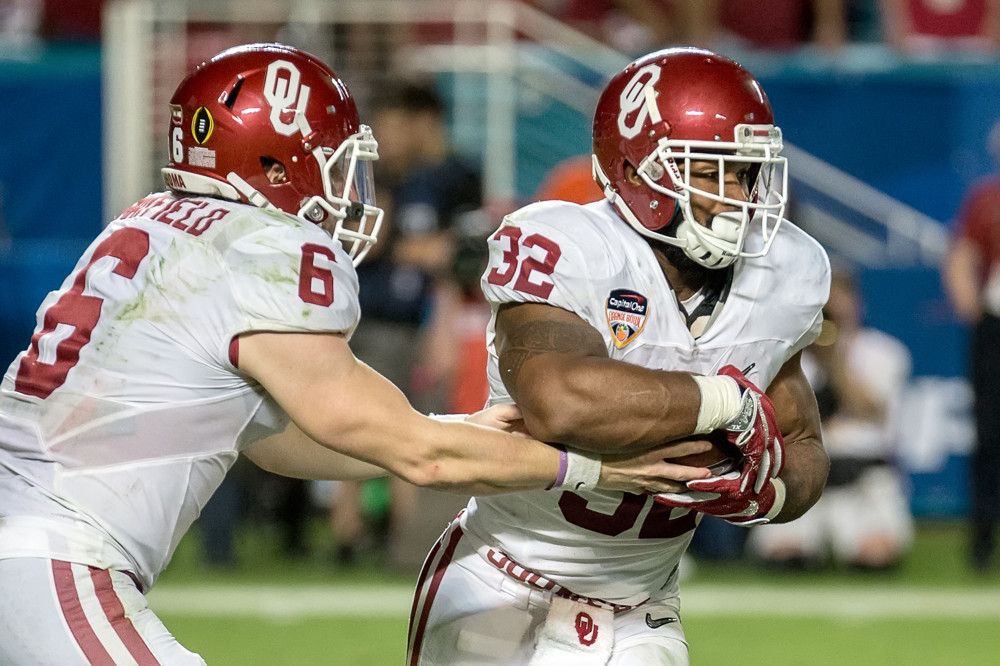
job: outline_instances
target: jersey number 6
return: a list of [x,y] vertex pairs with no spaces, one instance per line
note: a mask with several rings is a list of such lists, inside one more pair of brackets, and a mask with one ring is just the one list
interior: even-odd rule
[[[501,266],[494,267],[487,276],[487,281],[491,284],[503,286],[508,284],[517,276],[512,289],[544,299],[548,297],[554,286],[548,276],[552,275],[556,264],[561,256],[561,250],[555,242],[539,234],[531,234],[521,240],[522,231],[519,227],[503,226],[491,239],[501,245],[506,242],[507,246],[503,251]],[[533,256],[522,257],[522,249],[526,255],[535,247],[543,249],[545,254],[540,259]],[[538,279],[532,279],[537,273]]]
[[29,349],[20,362],[15,381],[15,390],[22,394],[35,396],[44,399],[65,382],[70,369],[78,363],[81,349],[88,343],[101,315],[104,298],[84,293],[88,286],[88,274],[97,262],[109,256],[117,260],[113,273],[129,280],[134,277],[140,264],[149,252],[149,235],[144,231],[129,226],[115,231],[96,247],[88,264],[78,271],[71,286],[44,312],[42,328],[33,335]]
[[307,243],[302,246],[302,256],[300,264],[300,276],[298,290],[299,297],[304,302],[323,307],[330,306],[334,301],[334,277],[332,271],[325,266],[337,262],[333,250],[325,246],[312,243]]

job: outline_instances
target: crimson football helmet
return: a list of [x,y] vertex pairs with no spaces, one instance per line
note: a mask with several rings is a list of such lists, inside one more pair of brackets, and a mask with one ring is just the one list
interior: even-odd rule
[[[757,80],[738,63],[712,52],[693,48],[665,49],[637,59],[613,77],[599,98],[593,123],[593,177],[620,214],[638,233],[682,248],[688,257],[707,268],[723,268],[741,257],[761,257],[767,252],[783,217],[786,202],[787,176],[780,129],[774,125],[772,107]],[[727,197],[723,182],[727,166],[736,163],[748,164],[748,199]],[[719,175],[717,187],[710,190],[695,188],[691,182],[691,161],[716,161]],[[726,209],[704,226],[696,221],[691,206],[692,194],[725,203]],[[762,226],[763,243],[749,251],[743,247],[752,222]],[[624,167],[632,165],[642,184],[630,183]]]
[[[280,44],[252,44],[230,48],[197,67],[180,84],[170,101],[170,163],[162,171],[167,187],[176,191],[219,197],[293,214],[315,223],[323,223],[342,244],[357,265],[376,241],[384,212],[375,206],[371,162],[378,159],[377,144],[369,127],[361,124],[354,100],[346,85],[330,68],[308,53]],[[280,177],[269,176],[268,170],[278,163],[285,168]]]

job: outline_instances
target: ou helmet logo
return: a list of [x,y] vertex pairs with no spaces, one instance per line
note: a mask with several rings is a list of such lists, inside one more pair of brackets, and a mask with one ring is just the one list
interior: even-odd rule
[[638,134],[649,117],[650,111],[647,101],[646,90],[659,80],[661,72],[661,67],[653,62],[640,68],[620,94],[620,111],[618,117],[618,127],[622,136],[627,139],[631,139]]
[[[309,86],[300,85],[300,72],[294,64],[285,60],[276,60],[268,65],[264,89],[264,95],[271,107],[269,118],[275,130],[285,136],[290,136],[299,130],[304,136],[309,133],[310,129],[304,115],[308,101],[310,90]],[[293,122],[286,122],[281,119],[281,112],[294,106],[295,110]]]

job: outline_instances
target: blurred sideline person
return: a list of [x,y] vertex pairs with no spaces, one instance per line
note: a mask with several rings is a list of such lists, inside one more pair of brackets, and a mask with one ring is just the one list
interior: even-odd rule
[[745,49],[779,51],[808,46],[825,53],[838,53],[863,25],[873,21],[867,15],[875,13],[875,7],[865,7],[876,0],[758,0],[754,2],[740,2],[733,0],[534,0],[534,4],[563,21],[622,52],[635,55],[657,45],[683,44],[718,49],[725,43]]
[[748,544],[754,553],[766,562],[796,568],[817,568],[824,564],[829,554],[834,564],[872,571],[889,569],[897,565],[912,544],[914,527],[905,480],[896,463],[896,413],[913,368],[909,351],[901,341],[881,331],[861,325],[862,304],[854,276],[842,269],[833,274],[830,296],[826,306],[823,334],[803,355],[803,365],[817,394],[823,431],[823,439],[832,463],[824,494],[812,509],[793,523],[762,526],[752,531]]
[[[477,165],[454,151],[449,143],[445,104],[430,82],[403,79],[390,82],[372,103],[372,128],[380,139],[380,158],[373,169],[379,184],[380,203],[386,201],[386,224],[374,253],[358,269],[361,309],[365,313],[351,347],[357,356],[400,387],[420,412],[446,412],[449,388],[457,367],[454,333],[462,307],[451,282],[450,270],[455,252],[455,228],[461,219],[482,207],[482,183]],[[361,482],[338,483],[332,503],[331,526],[337,544],[336,561],[350,564],[364,547],[388,542],[388,564],[395,569],[417,571],[423,555],[441,529],[465,503],[461,497],[420,490],[398,478],[367,482],[371,486],[388,483],[388,514],[367,515],[363,510]]]
[[[977,181],[964,198],[954,220],[950,247],[942,267],[943,284],[959,320],[973,327],[968,364],[974,396],[976,443],[970,461],[971,500],[970,513],[970,563],[974,570],[984,572],[994,566],[997,522],[1000,518],[1000,173],[994,173]],[[1000,165],[1000,120],[994,124],[988,138],[989,150],[995,161]]]
[[[306,478],[347,478],[383,474],[381,467],[419,486],[484,493],[556,487],[563,481],[640,492],[645,487],[671,491],[709,471],[662,462],[674,445],[633,456],[607,456],[596,470],[588,453],[568,455],[520,434],[424,417],[411,407],[398,389],[353,356],[347,342],[359,319],[355,265],[374,243],[383,212],[373,202],[370,166],[378,147],[341,78],[314,57],[293,48],[271,44],[236,47],[203,64],[181,82],[170,102],[169,165],[163,172],[169,191],[148,196],[127,209],[95,239],[61,287],[42,302],[30,346],[10,364],[0,390],[0,664],[204,664],[203,659],[179,645],[148,606],[145,599],[180,540],[241,452],[269,471]],[[493,412],[475,417],[480,423],[509,427],[514,413]]]
[[1000,4],[995,0],[959,0],[943,3],[939,0],[879,0],[878,8],[883,20],[885,41],[895,49],[903,53],[925,57],[953,53],[977,53],[989,55],[997,53],[1000,48]]
[[[490,241],[490,264],[480,283],[494,314],[489,327],[491,404],[516,403],[532,436],[599,454],[640,450],[652,443],[712,434],[739,448],[713,478],[688,481],[684,492],[638,494],[567,487],[560,493],[527,492],[505,497],[475,496],[427,556],[411,614],[408,664],[688,664],[688,649],[679,615],[678,564],[702,515],[715,515],[741,526],[794,520],[818,500],[830,465],[822,444],[815,397],[799,364],[800,352],[818,336],[829,287],[829,262],[822,246],[783,218],[786,186],[780,130],[757,80],[737,62],[705,50],[665,49],[639,58],[613,77],[597,101],[593,130],[593,170],[607,199],[584,206],[558,201],[533,203],[507,216]],[[703,400],[716,395],[720,409],[707,413]]]

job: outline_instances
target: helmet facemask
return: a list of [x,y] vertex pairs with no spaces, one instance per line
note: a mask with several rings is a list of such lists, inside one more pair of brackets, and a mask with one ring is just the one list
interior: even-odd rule
[[[636,172],[645,184],[660,196],[652,199],[650,205],[656,207],[663,196],[671,198],[681,219],[673,236],[643,227],[632,215],[626,213],[626,219],[642,234],[682,248],[687,256],[700,265],[713,269],[728,267],[739,257],[760,257],[767,253],[783,218],[787,197],[787,174],[784,157],[777,157],[782,146],[780,129],[773,126],[740,124],[735,127],[735,140],[731,142],[674,140],[663,138],[657,144],[655,150],[638,165]],[[734,164],[747,164],[749,168],[751,185],[746,199],[727,196],[725,182],[727,167],[731,171]],[[691,184],[692,162],[716,162],[718,178],[715,189],[704,189]],[[714,216],[707,227],[699,223],[692,209],[693,195],[721,203],[730,209]],[[744,247],[752,222],[761,224],[762,247],[748,252]]]
[[321,223],[342,245],[357,266],[377,241],[377,235],[382,223],[384,211],[376,206],[372,162],[378,159],[377,144],[369,127],[362,125],[361,131],[348,137],[335,151],[323,146],[312,148],[312,154],[319,164],[323,183],[323,196],[315,195],[303,201],[297,215],[312,222]]

